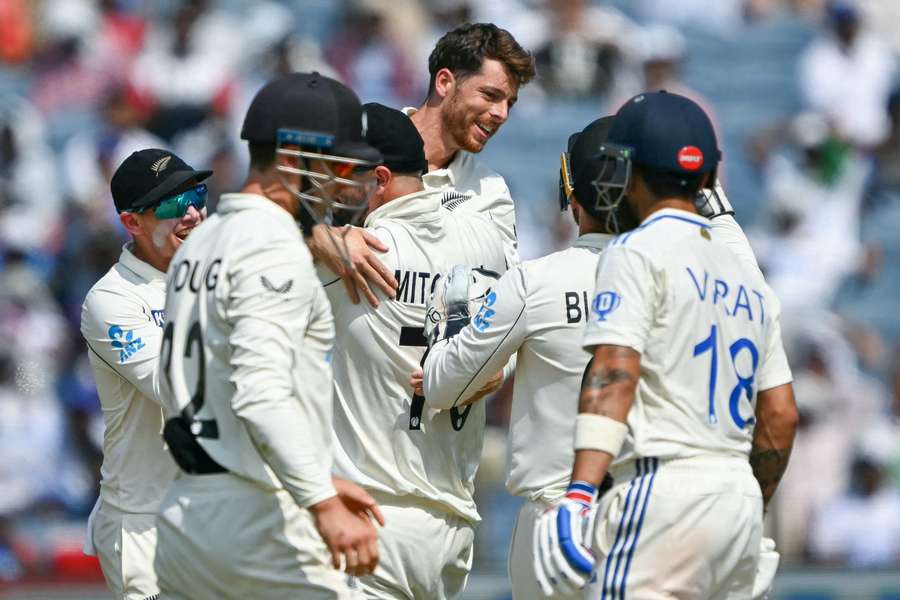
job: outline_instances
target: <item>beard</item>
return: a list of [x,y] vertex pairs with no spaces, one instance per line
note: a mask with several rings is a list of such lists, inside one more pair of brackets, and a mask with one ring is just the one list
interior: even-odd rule
[[476,117],[469,114],[459,97],[459,93],[455,92],[449,99],[447,107],[442,113],[443,125],[459,148],[472,153],[478,153],[483,149],[485,144],[473,137],[470,130],[476,121]]

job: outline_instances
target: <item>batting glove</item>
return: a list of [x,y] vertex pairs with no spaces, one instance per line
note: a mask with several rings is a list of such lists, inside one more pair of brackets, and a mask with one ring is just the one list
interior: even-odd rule
[[534,529],[533,550],[535,576],[545,596],[557,594],[570,594],[584,587],[591,579],[597,561],[591,547],[591,538],[596,510],[593,506],[597,491],[594,486],[585,482],[575,481],[570,484],[566,496],[556,505],[548,509],[539,518]]
[[713,188],[702,188],[697,194],[695,198],[695,207],[700,215],[710,219],[727,214],[734,215],[734,210],[720,182],[717,178]]
[[774,539],[763,537],[760,543],[760,553],[753,587],[752,600],[767,600],[771,594],[774,579],[779,563],[780,555],[775,549],[775,544]]

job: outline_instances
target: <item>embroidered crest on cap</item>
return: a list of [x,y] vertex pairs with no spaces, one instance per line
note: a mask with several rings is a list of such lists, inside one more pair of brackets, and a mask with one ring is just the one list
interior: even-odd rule
[[151,171],[155,172],[158,178],[159,173],[167,168],[168,163],[172,160],[172,156],[170,155],[157,160],[151,166]]

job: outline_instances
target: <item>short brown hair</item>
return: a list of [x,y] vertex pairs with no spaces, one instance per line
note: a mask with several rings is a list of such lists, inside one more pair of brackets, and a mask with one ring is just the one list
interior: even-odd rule
[[531,53],[522,48],[510,32],[490,23],[466,23],[447,33],[439,40],[429,57],[430,82],[428,92],[429,97],[434,91],[436,75],[442,68],[448,68],[456,78],[463,78],[479,72],[485,59],[493,59],[502,63],[520,87],[531,81],[535,75],[534,59]]

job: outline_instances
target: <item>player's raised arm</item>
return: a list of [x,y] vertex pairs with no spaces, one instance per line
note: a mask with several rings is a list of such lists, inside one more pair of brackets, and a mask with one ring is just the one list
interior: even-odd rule
[[710,220],[712,230],[731,250],[737,256],[759,271],[758,262],[746,235],[735,217],[735,212],[720,181],[716,179],[713,186],[709,188],[702,188],[696,197],[695,203],[698,213]]

